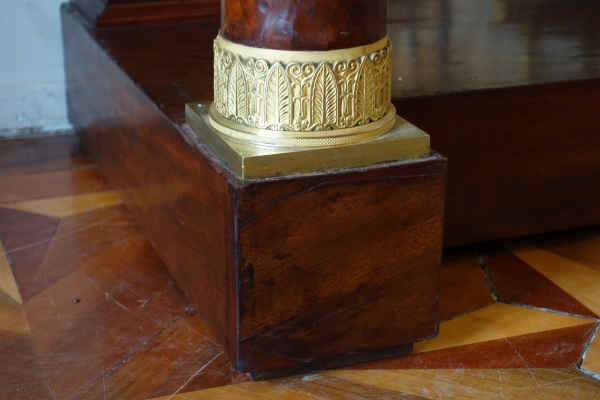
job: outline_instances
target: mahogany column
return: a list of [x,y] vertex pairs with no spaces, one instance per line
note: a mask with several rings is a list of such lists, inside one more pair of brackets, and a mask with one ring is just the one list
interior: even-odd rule
[[221,35],[226,39],[236,43],[254,47],[284,50],[331,50],[355,47],[376,42],[386,36],[386,0],[330,0],[326,1],[280,0],[222,0]]

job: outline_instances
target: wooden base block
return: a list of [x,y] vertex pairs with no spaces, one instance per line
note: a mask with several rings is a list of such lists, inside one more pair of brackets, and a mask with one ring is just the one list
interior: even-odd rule
[[[325,366],[333,355],[372,351],[402,345],[434,336],[437,331],[437,306],[444,184],[444,159],[435,155],[415,162],[398,162],[364,168],[274,180],[258,180],[246,184],[235,192],[236,210],[234,225],[236,247],[231,249],[236,255],[233,268],[237,275],[238,313],[237,366],[241,371],[252,372],[293,366],[305,363]],[[356,359],[352,357],[339,357],[335,364]]]
[[386,349],[351,353],[329,357],[316,361],[268,371],[260,372],[254,372],[249,374],[252,380],[257,381],[302,374],[324,369],[328,369],[345,366],[398,356],[407,355],[413,352],[413,344],[408,344]]
[[408,344],[435,336],[438,329],[439,264],[441,250],[446,168],[446,159],[436,153],[426,158],[332,171],[243,180],[225,165],[189,127],[172,123],[102,48],[79,20],[76,12],[64,5],[63,14],[70,117],[82,140],[113,186],[119,191],[157,252],[194,305],[213,336],[239,371],[254,373],[256,377],[266,377],[352,363],[407,352]]

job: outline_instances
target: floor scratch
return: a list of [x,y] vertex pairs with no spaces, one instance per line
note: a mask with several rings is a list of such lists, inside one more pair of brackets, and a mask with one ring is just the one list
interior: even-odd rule
[[129,312],[137,316],[137,314],[136,313],[125,306],[112,297],[108,292],[105,292],[105,295],[107,300],[111,300],[117,304],[119,306]]
[[44,379],[44,383],[52,396],[55,400],[57,400],[56,396],[54,394],[49,386],[45,380]]
[[505,340],[521,360],[525,366],[530,375],[545,398],[547,398],[547,396],[542,387],[539,383],[525,360],[517,349],[512,343],[511,341],[506,338],[503,340]]
[[175,395],[181,391],[185,386],[203,370],[215,360],[223,353],[219,352],[218,354],[209,361],[203,366],[193,375],[176,391],[166,400],[168,400],[172,399]]
[[46,292],[48,295],[49,300],[53,307],[57,307],[56,306],[50,293],[47,277],[47,262],[45,259],[43,263],[44,278],[46,290]]

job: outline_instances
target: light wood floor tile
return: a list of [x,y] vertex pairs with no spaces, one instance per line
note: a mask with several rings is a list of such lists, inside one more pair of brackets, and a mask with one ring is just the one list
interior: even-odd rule
[[593,226],[593,227],[578,229],[567,231],[554,232],[538,236],[526,238],[528,242],[536,246],[595,269],[600,270],[600,226]]
[[400,391],[433,399],[469,399],[478,400],[501,399],[554,400],[573,399],[584,400],[598,399],[600,395],[600,382],[576,370],[544,369],[523,369],[475,370],[415,370],[369,371],[329,371],[324,374],[335,376],[349,381],[376,386],[387,389]]
[[34,200],[7,204],[2,204],[3,207],[42,214],[54,217],[65,217],[119,204],[123,201],[121,199],[114,190],[101,192],[89,193],[77,195]]
[[594,373],[600,375],[600,338],[597,334],[594,340],[588,349],[585,355],[585,358],[581,366],[585,369]]
[[298,376],[267,381],[245,383],[198,391],[177,394],[160,398],[160,400],[167,400],[171,399],[182,400],[211,399],[247,399],[251,400],[274,399],[341,399],[389,399],[420,400],[429,399],[429,397],[424,397],[397,390],[393,390],[373,385],[350,381],[334,376],[323,374],[312,374],[305,376]]
[[[7,332],[19,336],[30,335],[31,333],[27,318],[22,306],[18,304],[5,302],[6,301],[0,301],[0,332]],[[2,373],[2,367],[6,367],[0,363],[0,373]],[[1,359],[1,353],[0,355],[0,361]]]
[[[240,399],[263,399],[267,398],[304,399],[308,398],[325,399],[340,399],[390,398],[410,400],[425,399],[511,399],[546,400],[573,399],[586,400],[597,399],[600,394],[600,382],[578,371],[570,369],[565,370],[555,369],[451,370],[332,371],[299,377],[262,382],[252,382],[163,397],[159,400]],[[341,393],[335,391],[335,385],[345,387],[345,393],[340,397],[335,397]]]
[[13,299],[20,304],[22,304],[22,299],[19,291],[12,271],[6,254],[5,254],[1,239],[0,240],[0,290],[4,291],[8,295]]
[[592,323],[589,319],[585,319],[500,303],[494,304],[461,316],[441,324],[439,335],[435,338],[414,344],[414,353],[418,353],[459,346],[516,336]]
[[83,168],[81,169],[43,172],[43,173],[12,176],[4,177],[0,177],[0,203],[7,203],[60,196],[67,196],[85,193],[104,191],[111,190],[106,180],[97,168]]
[[595,313],[600,315],[600,270],[593,269],[548,251],[523,242],[511,241],[504,245],[514,254],[549,279],[558,286]]

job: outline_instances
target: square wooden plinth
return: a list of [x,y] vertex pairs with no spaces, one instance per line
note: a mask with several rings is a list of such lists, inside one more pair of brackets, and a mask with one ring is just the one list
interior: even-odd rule
[[82,131],[82,137],[107,165],[107,173],[121,187],[129,205],[160,255],[236,368],[242,372],[249,372],[254,379],[265,379],[410,353],[413,343],[436,335],[438,328],[439,263],[441,254],[446,160],[437,154],[414,160],[325,172],[241,181],[204,146],[191,146],[185,141],[156,139],[151,136],[119,135],[118,143],[104,138],[109,133]]
[[188,130],[184,140],[135,131],[110,138],[109,130],[81,130],[83,139],[103,163],[107,174],[123,192],[127,202],[158,252],[236,368],[242,372],[249,372],[254,379],[263,379],[345,365],[409,353],[414,342],[434,337],[438,330],[439,267],[442,239],[446,160],[436,153],[421,159],[315,173],[241,180]]
[[236,339],[238,369],[247,372],[259,372],[285,367],[288,372],[306,370],[289,366],[315,362],[310,368],[348,364],[407,352],[405,345],[434,336],[438,325],[437,317],[440,255],[441,251],[445,160],[437,155],[416,161],[391,163],[370,167],[276,180],[256,180],[234,191],[236,207],[234,217],[235,235],[233,269],[237,277],[238,312],[236,321],[239,335]]

